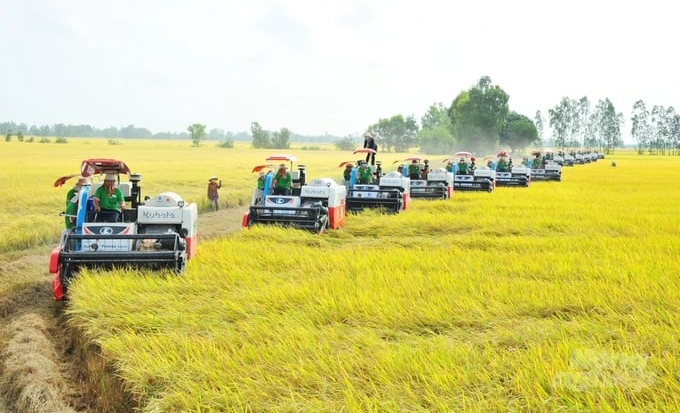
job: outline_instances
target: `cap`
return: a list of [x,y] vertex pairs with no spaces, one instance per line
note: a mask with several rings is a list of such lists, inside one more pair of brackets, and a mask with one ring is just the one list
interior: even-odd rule
[[79,178],[75,185],[78,186],[80,186],[88,184],[88,182],[87,178],[82,177],[80,178]]
[[280,170],[285,169],[287,169],[287,166],[286,165],[282,163],[283,164],[280,164],[278,169]]
[[368,138],[372,137],[372,134],[368,132],[367,131],[364,135],[365,138]]
[[265,175],[265,173],[263,172],[259,172],[258,177],[264,177]]
[[108,180],[115,181],[115,175],[113,174],[106,174],[105,176],[105,180]]
[[211,176],[209,179],[209,181],[215,180],[219,179],[215,176]]
[[363,165],[361,166],[366,165],[367,165],[367,162],[365,161],[361,161],[360,165]]

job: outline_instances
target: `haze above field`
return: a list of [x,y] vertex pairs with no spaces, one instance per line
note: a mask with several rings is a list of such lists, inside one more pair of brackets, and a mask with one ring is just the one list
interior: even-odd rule
[[653,0],[643,3],[600,1],[539,2],[530,0],[461,2],[382,0],[352,0],[337,2],[266,0],[249,2],[209,0],[196,2],[143,1],[28,0],[5,3],[0,18],[0,35],[4,58],[0,70],[0,120],[30,124],[88,124],[98,127],[133,125],[159,131],[185,131],[188,125],[198,122],[227,131],[245,131],[254,120],[270,131],[285,127],[300,135],[342,135],[362,133],[368,125],[397,114],[422,116],[431,104],[442,101],[447,107],[459,92],[470,88],[485,74],[510,95],[510,108],[533,119],[536,109],[545,114],[565,96],[577,99],[586,95],[593,105],[607,97],[626,118],[622,136],[627,140],[630,128],[628,119],[635,101],[642,99],[650,110],[654,105],[674,106],[680,84],[675,72],[675,15],[672,2]]

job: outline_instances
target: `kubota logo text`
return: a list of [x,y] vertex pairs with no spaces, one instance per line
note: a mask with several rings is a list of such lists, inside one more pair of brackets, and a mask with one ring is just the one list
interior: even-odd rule
[[144,211],[143,215],[145,218],[154,219],[173,219],[175,218],[175,214],[173,212],[169,211],[162,212],[158,211]]

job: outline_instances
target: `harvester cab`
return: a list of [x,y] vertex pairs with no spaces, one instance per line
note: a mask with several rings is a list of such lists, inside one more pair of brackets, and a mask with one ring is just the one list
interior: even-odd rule
[[486,165],[478,166],[475,165],[476,159],[470,152],[462,151],[454,154],[454,157],[448,157],[443,159],[444,163],[452,162],[455,167],[454,184],[454,191],[458,190],[463,191],[484,191],[491,192],[495,189],[496,179],[496,171]]
[[371,184],[363,184],[357,183],[356,174],[356,170],[353,170],[349,185],[346,202],[348,211],[359,212],[365,209],[380,209],[389,213],[396,213],[407,208],[410,197],[410,179],[397,171],[390,172],[383,175],[375,182]]
[[[146,197],[145,202],[141,202],[141,175],[132,173],[124,162],[113,159],[88,159],[82,162],[80,175],[88,182],[81,186],[77,194],[77,209],[74,228],[63,231],[60,244],[51,252],[49,270],[53,275],[53,294],[56,301],[65,299],[69,285],[81,268],[109,269],[123,267],[161,269],[169,269],[177,273],[184,272],[187,260],[196,255],[197,207],[195,203],[187,203],[175,192],[164,192],[153,197]],[[115,176],[115,187],[121,190],[125,200],[126,206],[113,222],[102,219],[103,214],[94,210],[93,196],[103,182],[102,176]],[[69,178],[63,177],[56,181],[54,186],[61,186]],[[121,174],[130,177],[127,181],[121,181]]]
[[552,158],[552,151],[548,151],[544,154],[540,151],[533,151],[532,154],[533,158],[531,162],[531,177],[533,181],[548,181],[552,180],[561,181],[562,166],[555,162]]
[[529,185],[531,178],[531,169],[521,163],[514,164],[507,151],[502,150],[497,152],[496,157],[496,162],[493,163],[493,167],[496,172],[496,186],[505,186],[526,187]]
[[[254,224],[274,224],[310,230],[315,232],[322,233],[328,228],[340,228],[345,222],[345,199],[347,191],[345,186],[339,184],[330,178],[318,178],[307,182],[305,165],[298,165],[297,169],[291,172],[291,189],[289,193],[283,194],[274,194],[273,185],[274,175],[272,171],[263,172],[265,168],[270,167],[274,164],[257,165],[252,171],[263,175],[261,184],[254,189],[251,205],[248,211],[244,213],[242,220],[242,227],[248,227]],[[293,165],[297,160],[296,156],[285,154],[278,154],[267,158],[267,162],[288,162],[293,170]]]
[[411,156],[393,163],[406,162],[406,166],[401,167],[402,173],[410,178],[410,198],[439,199],[445,200],[450,198],[453,194],[453,185],[454,177],[453,173],[448,171],[444,168],[437,168],[431,169],[428,159],[424,159],[418,156]]

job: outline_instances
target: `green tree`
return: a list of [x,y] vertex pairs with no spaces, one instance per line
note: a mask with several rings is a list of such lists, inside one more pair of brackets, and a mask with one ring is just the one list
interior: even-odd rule
[[251,122],[251,133],[253,141],[253,148],[269,148],[272,146],[269,134],[265,131],[261,127],[258,122]]
[[634,103],[632,116],[631,117],[631,136],[636,143],[638,154],[643,154],[644,149],[648,147],[651,137],[650,115],[643,100],[639,100]]
[[587,141],[592,132],[590,118],[591,107],[589,99],[585,96],[577,101],[572,101],[572,111],[573,109],[571,126],[572,138],[577,140],[581,146],[587,146]]
[[19,142],[23,142],[24,140],[24,136],[22,131],[21,130],[17,132],[17,139]]
[[508,104],[509,96],[503,89],[496,85],[492,85],[490,77],[484,75],[471,89],[461,92],[453,101],[448,111],[452,126],[452,134],[462,148],[479,154],[492,152],[498,147],[500,131],[503,127],[509,109]]
[[563,97],[559,104],[549,110],[549,125],[552,129],[552,136],[554,145],[563,149],[566,145],[570,135],[572,121],[571,120],[573,112],[571,99],[567,97]]
[[206,125],[197,123],[188,126],[187,131],[190,133],[194,148],[200,146],[200,141],[205,138],[206,134]]
[[501,146],[506,146],[510,148],[514,151],[520,151],[525,148],[540,141],[537,130],[533,122],[527,117],[518,113],[511,111],[506,118],[506,122],[500,136],[500,142]]
[[355,139],[348,135],[341,139],[336,141],[335,144],[336,149],[340,151],[350,151],[355,149],[357,145],[355,141]]
[[279,149],[288,149],[290,146],[290,138],[291,132],[285,127],[280,129],[280,131],[273,133],[272,141],[272,148]]
[[6,132],[5,141],[10,143],[12,135],[12,130],[10,129],[9,128]]
[[443,154],[452,152],[455,148],[455,142],[451,132],[451,122],[446,109],[442,103],[437,103],[430,106],[427,113],[421,119],[421,129],[418,133],[417,139],[421,152],[433,154]]
[[537,132],[538,140],[538,144],[541,145],[544,138],[545,124],[545,119],[541,111],[537,110],[534,117],[534,124],[536,128]]
[[377,124],[371,125],[367,131],[372,133],[376,142],[379,146],[380,150],[387,152],[393,150],[397,152],[403,152],[407,151],[412,147],[416,145],[416,139],[419,128],[414,116],[409,114],[405,119],[403,115],[396,115],[388,119],[380,119]]
[[596,131],[598,136],[596,140],[604,149],[607,154],[613,153],[615,147],[620,145],[621,141],[621,135],[620,131],[623,120],[623,115],[615,113],[615,107],[607,97],[605,100],[600,100],[597,104],[593,113],[593,121],[597,126]]

